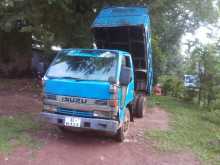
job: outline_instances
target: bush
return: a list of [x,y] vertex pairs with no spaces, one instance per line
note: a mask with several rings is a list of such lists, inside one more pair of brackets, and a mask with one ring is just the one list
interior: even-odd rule
[[193,101],[193,99],[197,96],[198,92],[193,89],[190,89],[186,88],[185,90],[184,88],[183,99],[183,100],[189,102]]
[[159,82],[162,86],[163,91],[164,95],[169,95],[180,98],[183,96],[184,87],[183,89],[183,83],[178,77],[170,75],[167,75],[159,77]]

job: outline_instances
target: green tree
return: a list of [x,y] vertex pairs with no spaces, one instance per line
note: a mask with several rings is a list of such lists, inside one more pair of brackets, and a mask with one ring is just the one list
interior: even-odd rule
[[199,101],[199,105],[201,102],[203,106],[211,109],[214,108],[220,108],[220,106],[216,104],[219,102],[220,91],[219,93],[220,85],[219,87],[220,81],[220,58],[218,50],[217,52],[217,47],[214,45],[201,45],[201,44],[196,47],[192,53],[190,58],[188,60],[189,64],[189,67],[188,72],[192,74],[196,74],[199,76],[200,82]]
[[[0,29],[3,31],[12,31],[31,32],[38,40],[42,41],[45,49],[49,50],[52,45],[60,45],[63,47],[91,47],[92,38],[90,30],[90,26],[95,17],[102,7],[108,4],[122,5],[127,4],[146,5],[148,6],[152,22],[154,58],[155,71],[157,76],[167,73],[180,72],[179,66],[180,66],[182,60],[179,51],[181,36],[186,32],[195,30],[200,24],[202,22],[210,23],[215,22],[218,16],[218,10],[213,4],[213,0],[134,0],[102,0],[98,1],[94,0],[37,0],[2,0],[0,3]],[[22,25],[21,29],[18,25],[18,20],[20,20]]]

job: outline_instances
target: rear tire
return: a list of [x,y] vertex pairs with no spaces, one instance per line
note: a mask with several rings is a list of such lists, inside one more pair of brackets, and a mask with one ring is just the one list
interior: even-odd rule
[[143,96],[141,96],[138,100],[137,104],[136,109],[137,114],[136,117],[141,118],[143,117],[146,109],[146,98]]
[[122,125],[118,130],[116,136],[116,140],[119,142],[123,142],[128,132],[130,120],[130,113],[127,107],[125,111],[126,111],[125,119]]
[[136,117],[137,117],[137,108],[138,102],[140,98],[140,96],[137,96],[135,99],[135,100],[132,107],[133,109],[132,108],[133,116]]

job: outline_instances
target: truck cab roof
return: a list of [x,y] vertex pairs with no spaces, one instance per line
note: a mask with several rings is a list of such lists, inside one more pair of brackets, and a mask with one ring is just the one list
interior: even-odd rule
[[70,49],[62,49],[61,52],[65,52],[69,54],[67,55],[79,54],[77,55],[93,56],[97,56],[101,54],[109,52],[116,55],[129,56],[131,55],[128,52],[119,50],[103,49],[84,49],[72,48]]

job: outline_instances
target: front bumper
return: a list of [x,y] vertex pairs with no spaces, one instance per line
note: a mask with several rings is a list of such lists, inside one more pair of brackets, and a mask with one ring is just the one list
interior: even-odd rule
[[[90,129],[94,130],[103,131],[114,133],[116,133],[119,127],[119,122],[113,120],[99,119],[94,118],[90,118],[76,117],[81,119],[81,123],[79,128],[86,129]],[[62,126],[64,126],[64,123],[65,117],[71,117],[69,116],[68,116],[56,114],[45,112],[41,112],[40,115],[43,119],[45,119],[50,123]]]

